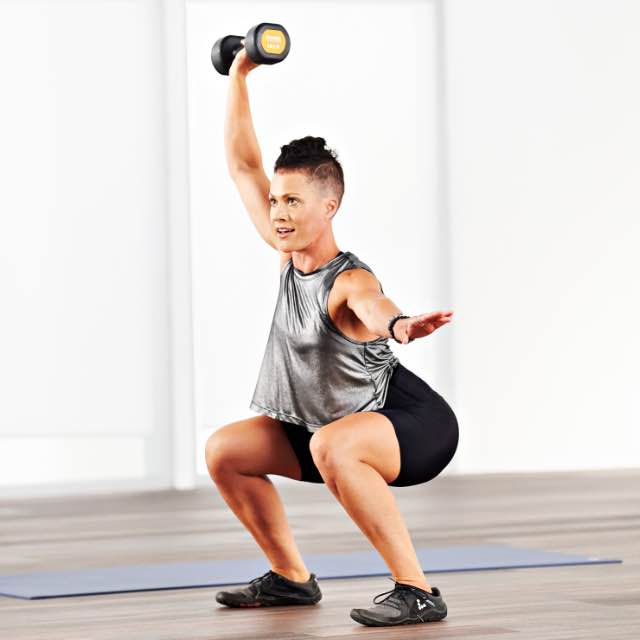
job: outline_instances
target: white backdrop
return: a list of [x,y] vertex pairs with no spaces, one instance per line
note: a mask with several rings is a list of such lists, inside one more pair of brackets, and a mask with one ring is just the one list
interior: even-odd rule
[[[640,87],[635,80],[640,53],[640,4],[627,0],[484,0],[439,0],[410,3],[246,3],[188,2],[186,52],[182,0],[114,2],[98,0],[0,0],[0,465],[0,490],[36,493],[158,486],[189,486],[197,467],[204,483],[203,446],[209,432],[252,413],[248,408],[269,328],[278,284],[277,254],[256,233],[226,172],[222,139],[226,80],[212,69],[208,56],[214,40],[227,33],[244,33],[256,21],[281,21],[291,30],[292,53],[283,64],[257,69],[249,77],[250,98],[268,175],[281,145],[305,134],[324,136],[338,151],[346,172],[346,196],[335,223],[338,244],[369,263],[394,301],[408,313],[454,308],[454,320],[431,339],[392,347],[404,363],[424,377],[450,401],[460,419],[461,441],[450,470],[460,473],[638,467],[640,449],[637,400],[640,305],[635,279],[640,270],[640,190]],[[388,35],[400,34],[401,46],[388,46]],[[192,326],[190,296],[193,283],[195,307]],[[196,390],[192,398],[191,375],[195,363]]]
[[444,25],[447,95],[450,212],[453,242],[453,296],[456,312],[454,372],[464,432],[459,446],[459,468],[467,472],[532,471],[637,467],[640,463],[640,411],[636,393],[640,379],[640,299],[637,281],[640,270],[640,85],[637,81],[640,56],[640,3],[625,0],[595,1],[447,0]]
[[169,460],[163,457],[169,426],[169,413],[166,250],[165,135],[162,53],[162,10],[151,0],[125,3],[24,1],[0,3],[0,74],[2,81],[0,104],[0,396],[0,487],[41,486],[47,490],[58,483],[104,481],[165,482]]

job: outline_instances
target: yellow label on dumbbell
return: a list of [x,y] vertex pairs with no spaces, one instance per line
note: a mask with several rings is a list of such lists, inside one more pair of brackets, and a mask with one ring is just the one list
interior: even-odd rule
[[275,54],[279,54],[284,51],[286,44],[286,39],[284,33],[278,30],[272,29],[266,29],[261,36],[261,46],[266,53]]

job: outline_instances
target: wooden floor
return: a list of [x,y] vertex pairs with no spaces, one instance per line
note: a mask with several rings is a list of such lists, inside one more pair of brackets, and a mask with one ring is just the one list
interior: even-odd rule
[[[363,627],[349,618],[350,608],[371,606],[374,596],[393,587],[388,577],[320,580],[323,598],[316,606],[255,609],[228,609],[213,600],[220,587],[38,600],[34,601],[0,597],[0,637],[7,640],[140,640],[345,638],[358,634],[387,639],[404,638],[556,640],[637,640],[640,636],[640,469],[618,471],[462,476],[442,476],[420,487],[392,488],[416,546],[452,544],[501,543],[601,557],[622,558],[623,564],[458,572],[427,575],[429,582],[441,589],[450,615],[441,622],[386,628]],[[93,497],[70,497],[0,500],[0,574],[121,564],[205,560],[259,555],[261,551],[212,486],[209,490],[132,493]],[[325,486],[292,482],[278,487],[302,553],[371,550],[370,544]]]

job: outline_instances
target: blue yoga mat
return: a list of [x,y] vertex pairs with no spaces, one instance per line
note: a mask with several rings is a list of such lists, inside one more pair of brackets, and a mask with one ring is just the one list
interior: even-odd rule
[[[44,572],[0,576],[0,595],[28,599],[37,599],[128,592],[238,585],[245,585],[253,578],[265,573],[270,567],[265,557],[243,559],[132,565]],[[434,573],[570,565],[622,563],[617,559],[603,559],[559,552],[514,547],[502,544],[431,547],[415,549],[426,576]],[[320,579],[354,578],[391,575],[382,558],[375,550],[336,554],[332,553],[304,554],[305,565]]]

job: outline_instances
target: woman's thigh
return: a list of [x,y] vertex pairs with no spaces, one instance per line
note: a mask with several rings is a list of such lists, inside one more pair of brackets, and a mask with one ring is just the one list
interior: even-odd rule
[[207,440],[205,451],[207,466],[211,475],[229,470],[247,475],[257,475],[274,474],[301,480],[302,470],[296,454],[280,422],[268,416],[259,415],[228,424],[215,431]]

